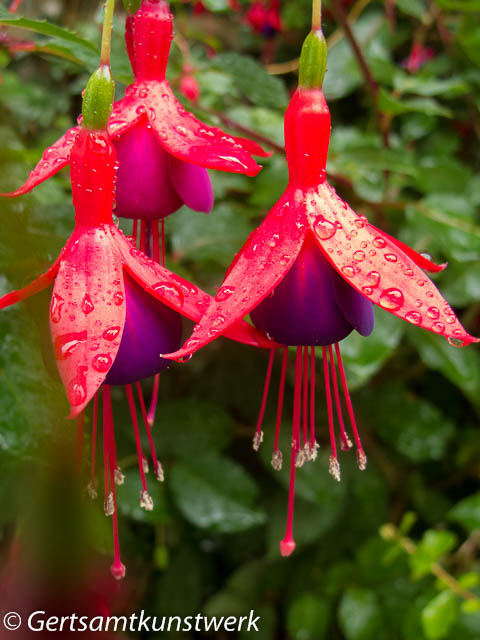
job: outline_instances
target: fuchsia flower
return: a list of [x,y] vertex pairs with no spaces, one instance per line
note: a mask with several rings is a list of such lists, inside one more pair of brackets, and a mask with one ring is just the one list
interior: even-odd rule
[[279,0],[270,0],[268,5],[261,0],[254,0],[246,14],[246,20],[253,30],[267,38],[272,38],[276,33],[282,29],[282,25],[279,10]]
[[[216,169],[255,176],[261,168],[252,158],[252,154],[265,157],[269,155],[256,143],[243,138],[232,137],[218,128],[209,126],[199,121],[177,101],[165,77],[172,37],[173,20],[166,0],[144,0],[136,15],[127,17],[126,32],[127,48],[135,75],[135,82],[128,87],[124,98],[115,103],[108,125],[108,131],[117,150],[119,165],[115,214],[121,217],[137,219],[157,220],[169,215],[185,204],[195,210],[209,212],[213,205],[213,193],[207,169]],[[79,127],[74,127],[47,149],[24,185],[8,196],[23,195],[70,163],[71,152]]]
[[[357,430],[338,343],[354,329],[366,337],[372,330],[374,323],[372,303],[411,323],[443,336],[456,346],[478,341],[466,332],[447,303],[422,270],[437,272],[443,269],[402,243],[376,228],[363,216],[357,215],[326,181],[326,164],[331,126],[329,111],[321,87],[322,75],[315,64],[309,68],[315,58],[311,50],[325,40],[320,32],[313,32],[305,44],[307,65],[302,82],[303,52],[299,87],[291,100],[285,116],[285,140],[290,179],[283,195],[237,255],[213,301],[183,348],[167,357],[185,358],[216,338],[249,313],[255,325],[283,345],[296,346],[295,380],[289,503],[286,535],[281,544],[282,555],[289,555],[294,549],[293,518],[295,471],[306,460],[315,459],[318,446],[315,436],[315,348],[321,345],[331,448],[330,473],[339,481],[340,475],[333,417],[333,403],[337,410],[342,448],[347,450],[351,445],[344,428],[338,384],[340,378],[357,449],[357,459],[360,470],[366,467],[366,459]],[[278,449],[288,352],[285,346],[283,354],[274,448],[272,464],[278,470],[282,464],[282,452]],[[258,449],[263,438],[261,427],[276,350],[272,350],[253,448]]]
[[[181,345],[182,316],[198,321],[211,300],[207,294],[185,280],[172,273],[136,248],[113,223],[112,214],[116,168],[116,152],[107,132],[88,130],[82,126],[76,130],[69,154],[73,200],[76,216],[75,229],[58,258],[48,270],[25,288],[7,294],[0,298],[0,310],[53,285],[49,315],[50,327],[56,363],[71,407],[70,418],[76,417],[80,442],[83,434],[83,410],[94,396],[92,475],[91,493],[94,493],[95,456],[97,427],[98,391],[103,384],[103,448],[105,472],[105,512],[113,517],[115,556],[112,572],[117,579],[123,577],[125,570],[119,555],[115,484],[124,481],[117,463],[110,391],[110,385],[125,385],[133,424],[142,483],[141,506],[149,511],[154,506],[148,493],[145,476],[146,462],[142,452],[132,384],[136,383],[142,416],[150,445],[155,474],[158,480],[163,480],[163,471],[156,455],[139,383],[139,379],[156,374],[170,364],[160,355]],[[233,339],[259,346],[271,346],[269,341],[247,323],[240,323],[226,333]]]
[[424,43],[420,41],[415,41],[412,46],[408,59],[405,61],[404,65],[410,73],[416,73],[431,59],[435,58],[435,52],[433,48],[424,45]]

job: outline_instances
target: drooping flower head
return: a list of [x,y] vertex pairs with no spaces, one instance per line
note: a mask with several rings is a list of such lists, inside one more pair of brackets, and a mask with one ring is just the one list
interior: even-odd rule
[[[185,204],[197,211],[209,212],[213,205],[213,193],[207,169],[215,169],[255,176],[261,168],[253,159],[251,155],[268,156],[258,144],[249,140],[230,136],[220,129],[200,122],[177,101],[165,77],[173,31],[173,19],[166,0],[142,0],[139,10],[127,17],[126,42],[136,81],[127,88],[123,99],[115,103],[108,125],[108,131],[113,140],[119,163],[115,214],[120,217],[145,220],[157,220],[165,218]],[[22,187],[7,196],[15,196],[26,193],[70,163],[70,156],[78,130],[75,126],[45,151],[42,158]],[[139,3],[131,1],[129,5],[133,10]]]
[[[76,418],[80,443],[83,435],[83,412],[88,403],[95,397],[93,417],[94,443],[96,443],[98,392],[101,386],[103,399],[103,449],[105,473],[105,512],[113,517],[114,527],[115,557],[112,572],[117,579],[123,577],[125,569],[120,560],[117,525],[115,484],[124,480],[117,464],[110,385],[125,385],[133,424],[142,483],[141,506],[148,510],[154,507],[147,490],[145,475],[146,466],[142,452],[132,384],[136,385],[143,420],[150,445],[156,478],[163,480],[163,472],[156,455],[138,380],[154,375],[170,364],[160,355],[181,345],[182,316],[198,322],[211,300],[206,293],[171,272],[138,249],[113,222],[112,216],[117,165],[115,148],[105,128],[113,96],[113,85],[108,66],[101,66],[89,81],[84,97],[83,124],[77,128],[69,155],[73,201],[75,212],[75,228],[58,258],[48,270],[25,288],[7,294],[0,298],[0,310],[52,286],[49,321],[55,360],[71,407],[70,418]],[[240,323],[229,333],[230,337],[252,344],[270,346],[269,341],[247,323]]]
[[[372,330],[374,322],[372,303],[413,324],[443,336],[458,347],[476,340],[465,331],[452,310],[423,270],[437,272],[443,269],[405,245],[371,225],[365,216],[357,215],[326,181],[326,164],[331,126],[328,107],[321,89],[326,63],[326,43],[320,30],[309,34],[302,50],[299,86],[288,107],[285,117],[285,140],[290,179],[285,192],[258,228],[252,233],[232,264],[222,285],[190,339],[171,358],[185,357],[207,344],[249,313],[255,325],[264,330],[279,343],[296,347],[294,406],[292,437],[290,494],[286,536],[281,545],[281,554],[288,555],[294,548],[292,529],[295,471],[307,459],[315,459],[317,446],[315,435],[315,349],[321,346],[331,448],[330,473],[339,481],[340,475],[333,417],[333,405],[337,408],[342,448],[350,447],[342,416],[339,387],[341,383],[357,449],[357,460],[360,468],[365,469],[366,459],[357,430],[338,343],[354,329],[366,337]],[[272,464],[277,469],[282,465],[282,455],[278,447],[288,352],[285,347],[283,354],[274,449]],[[268,367],[266,384],[253,446],[258,449],[263,437],[261,426],[274,359],[272,351]]]
[[282,25],[280,15],[280,4],[279,0],[254,0],[251,4],[245,16],[247,22],[253,30],[268,39],[274,37],[277,32],[281,31]]

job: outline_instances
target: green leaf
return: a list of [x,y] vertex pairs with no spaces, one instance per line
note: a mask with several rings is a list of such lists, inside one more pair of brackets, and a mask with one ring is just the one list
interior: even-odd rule
[[447,590],[441,593],[431,600],[423,609],[421,615],[421,621],[423,630],[428,640],[438,640],[449,637],[450,631],[458,616],[458,605],[455,595],[451,592]]
[[239,90],[252,103],[260,106],[280,108],[286,106],[287,102],[286,92],[283,83],[278,77],[269,75],[264,68],[264,67],[252,58],[235,53],[225,53],[217,56],[212,64],[216,67],[228,72],[232,75]]
[[198,527],[222,533],[231,533],[243,531],[262,524],[265,520],[265,514],[258,508],[253,507],[259,490],[253,480],[238,464],[231,460],[212,453],[203,452],[187,462],[175,465],[171,472],[171,486],[177,505],[185,518]]
[[480,529],[480,493],[476,493],[458,502],[448,513],[448,518],[453,521],[458,522],[471,532]]
[[475,12],[480,10],[480,0],[435,0],[435,2],[440,8],[453,10],[454,11],[471,12],[469,11]]
[[291,640],[321,640],[326,637],[329,624],[329,606],[326,600],[313,593],[306,592],[297,598],[289,607],[287,613],[287,627]]
[[135,521],[154,524],[167,522],[169,519],[169,514],[165,499],[164,489],[164,485],[157,480],[153,474],[147,475],[148,491],[154,503],[154,509],[151,511],[147,511],[140,507],[140,495],[142,491],[142,487],[140,475],[138,469],[128,469],[125,473],[125,480],[123,484],[117,488],[117,495],[118,507],[122,514],[129,517]]
[[356,587],[350,587],[344,594],[340,602],[338,615],[340,627],[348,640],[370,640],[376,637],[382,625],[380,605],[377,596],[374,591]]
[[409,556],[409,561],[415,580],[429,573],[431,565],[454,548],[457,543],[457,538],[455,534],[446,530],[427,530],[424,535],[415,552]]

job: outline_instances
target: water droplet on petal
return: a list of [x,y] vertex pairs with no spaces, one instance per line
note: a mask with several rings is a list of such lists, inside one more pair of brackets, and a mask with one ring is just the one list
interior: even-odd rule
[[174,299],[176,304],[180,306],[183,305],[184,299],[184,295],[180,287],[170,282],[166,281],[161,281],[151,286],[152,290],[169,299],[169,300]]
[[367,218],[364,216],[359,216],[355,221],[354,223],[357,228],[360,229],[364,228],[365,226],[368,222]]
[[402,306],[404,302],[404,298],[403,294],[399,289],[393,288],[389,288],[384,290],[380,297],[379,301],[379,305],[383,308],[392,311],[398,310]]
[[235,289],[234,287],[230,286],[222,286],[217,292],[215,296],[215,300],[219,302],[222,302],[226,300],[234,293]]
[[86,342],[87,338],[87,330],[80,332],[72,332],[56,337],[54,341],[54,352],[57,360],[64,360],[71,356],[78,347]]
[[422,316],[419,312],[415,311],[411,311],[406,314],[405,319],[409,322],[415,325],[420,325],[422,321]]
[[354,277],[355,275],[355,269],[351,266],[346,266],[342,268],[342,273],[346,276],[350,278]]
[[50,316],[53,323],[58,323],[61,318],[62,308],[65,302],[63,298],[55,292],[52,296],[50,310]]
[[440,312],[438,308],[436,307],[430,307],[427,309],[427,313],[428,317],[434,320],[437,320],[440,316]]
[[187,128],[182,125],[176,125],[174,128],[176,132],[180,134],[181,136],[186,137],[188,133]]
[[373,289],[370,287],[367,286],[362,288],[362,292],[366,295],[369,296],[373,294]]
[[384,256],[385,260],[392,263],[397,262],[398,259],[396,255],[391,253],[387,253],[389,254],[384,254]]
[[364,251],[358,250],[353,254],[353,258],[358,262],[362,262],[366,257]]
[[113,299],[116,306],[119,306],[123,304],[124,300],[124,296],[122,292],[117,292],[113,295]]
[[468,341],[452,337],[448,337],[447,340],[449,344],[455,347],[462,347],[466,345]]
[[380,249],[385,247],[386,246],[386,242],[383,238],[379,237],[375,237],[373,241],[373,244],[375,247]]
[[87,315],[93,311],[94,310],[94,306],[91,300],[91,298],[89,294],[85,294],[85,295],[81,303],[81,310]]
[[439,322],[434,322],[432,326],[432,331],[433,331],[438,334],[443,334],[445,331],[445,326],[443,323]]
[[120,333],[120,328],[119,326],[115,326],[107,329],[103,332],[103,338],[108,341],[112,341],[116,339]]
[[378,286],[380,282],[381,278],[380,273],[376,271],[372,271],[367,274],[367,279],[370,285],[374,287]]
[[335,224],[327,220],[322,215],[318,215],[315,220],[313,226],[315,234],[322,240],[326,240],[332,237],[336,232],[337,228]]
[[97,354],[92,360],[92,367],[97,371],[102,373],[107,372],[110,368],[112,364],[112,357],[108,354]]

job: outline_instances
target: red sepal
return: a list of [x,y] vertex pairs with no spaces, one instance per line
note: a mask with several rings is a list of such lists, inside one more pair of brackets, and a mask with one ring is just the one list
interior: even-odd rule
[[[450,339],[457,340],[465,345],[478,340],[466,332],[445,299],[441,295],[433,283],[411,258],[412,250],[405,252],[400,243],[369,224],[366,218],[358,215],[343,201],[339,198],[332,187],[325,183],[306,193],[306,199],[309,222],[318,245],[332,265],[349,284],[372,302],[400,318]],[[413,252],[415,259],[419,255]]]
[[45,289],[53,282],[58,272],[60,261],[66,249],[63,249],[62,253],[52,266],[44,273],[39,276],[33,281],[21,289],[12,291],[4,295],[0,299],[0,309],[6,308],[12,305],[24,300]]
[[296,260],[304,241],[307,230],[306,218],[301,203],[303,196],[299,191],[288,190],[270,212],[258,229],[251,234],[246,243],[236,257],[235,262],[206,312],[194,330],[192,336],[179,351],[169,355],[175,359],[185,357],[225,333],[226,329],[245,316],[264,299],[279,283]]
[[41,159],[30,173],[29,177],[22,187],[13,192],[7,193],[1,193],[0,196],[9,197],[14,197],[25,194],[41,183],[54,175],[69,164],[71,151],[80,127],[74,127],[70,129],[52,145],[45,150]]

